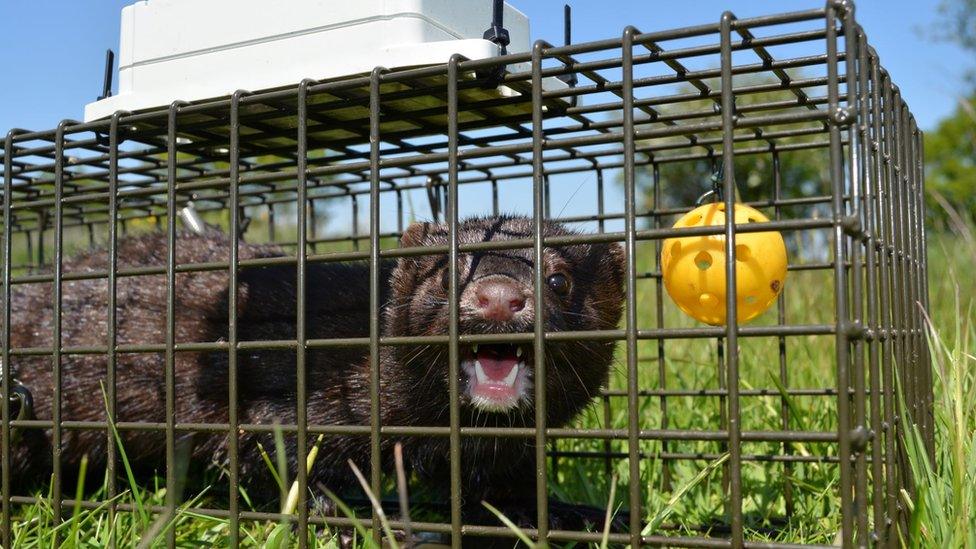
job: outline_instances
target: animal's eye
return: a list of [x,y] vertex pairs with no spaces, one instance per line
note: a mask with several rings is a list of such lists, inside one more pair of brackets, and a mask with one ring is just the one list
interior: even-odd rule
[[569,293],[571,285],[567,276],[561,273],[556,273],[551,275],[547,279],[547,284],[557,295],[564,296]]

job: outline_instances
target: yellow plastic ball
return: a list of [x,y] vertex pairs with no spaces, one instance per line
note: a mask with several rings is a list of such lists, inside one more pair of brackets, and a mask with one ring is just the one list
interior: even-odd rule
[[[727,319],[726,302],[726,263],[724,234],[671,238],[664,241],[661,260],[664,283],[668,293],[682,311],[694,318],[710,325],[724,325]],[[738,323],[747,322],[764,312],[776,299],[783,287],[787,273],[787,256],[785,244],[781,234],[775,231],[736,233],[736,298]],[[726,224],[725,203],[708,203],[687,213],[674,224],[675,228]],[[736,224],[765,222],[769,219],[754,208],[740,204],[734,204],[734,220]]]

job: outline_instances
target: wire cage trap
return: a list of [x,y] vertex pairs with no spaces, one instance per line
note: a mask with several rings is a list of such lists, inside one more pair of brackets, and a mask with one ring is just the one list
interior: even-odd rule
[[[241,528],[254,521],[292,521],[300,532],[351,525],[350,518],[316,515],[304,467],[295,468],[300,503],[292,514],[247,506],[238,493],[239,463],[249,444],[278,430],[293,446],[297,463],[330,452],[330,437],[359,438],[373,460],[386,460],[392,440],[437,439],[444,442],[448,497],[420,520],[389,519],[393,529],[435,533],[455,547],[465,540],[516,535],[497,521],[469,522],[463,512],[462,471],[481,465],[464,461],[464,441],[512,438],[526,444],[538,505],[524,534],[551,544],[601,542],[602,522],[585,532],[549,525],[562,504],[606,508],[613,478],[621,485],[613,508],[626,510],[608,533],[610,543],[686,547],[786,547],[798,545],[896,546],[907,516],[898,492],[912,487],[900,438],[915,424],[933,451],[932,386],[922,313],[927,301],[921,131],[854,17],[854,4],[841,0],[807,11],[743,19],[726,12],[717,22],[651,33],[628,27],[618,38],[560,46],[537,42],[530,53],[371,73],[130,113],[86,123],[66,121],[49,131],[10,130],[3,152],[3,392],[10,404],[2,407],[3,544],[10,547],[19,507],[47,500],[59,516],[76,505],[113,514],[136,511],[119,500],[120,449],[136,455],[148,440],[158,441],[167,497],[150,512],[173,517],[184,502],[178,460],[183,441],[196,432],[227,439],[226,494],[192,511],[228,520],[229,544],[239,544]],[[551,425],[541,406],[528,426],[463,425],[458,396],[463,379],[445,386],[452,404],[440,425],[381,422],[380,352],[389,347],[431,344],[456,359],[465,346],[518,340],[543,357],[551,341],[616,341],[615,366],[591,406],[565,424]],[[565,246],[613,242],[623,247],[623,318],[616,329],[549,332],[538,318],[530,331],[516,335],[462,333],[458,326],[459,258],[527,249],[536,255]],[[660,255],[664,239],[687,236],[724,237],[734,251],[737,234],[781,231],[790,257],[788,279],[773,308],[751,324],[737,322],[735,277],[728,276],[728,323],[707,327],[684,316],[664,292]],[[315,353],[355,349],[369,373],[368,423],[319,425],[305,411],[317,388],[299,381],[285,398],[296,421],[247,415],[247,371],[236,369],[250,353],[289,353],[298,381],[315,367]],[[236,298],[226,303],[228,329],[217,339],[194,340],[177,328],[188,307],[176,290],[179,279],[198,273],[219,273],[224,289],[271,265],[292,265],[296,336],[285,340],[250,339],[240,334]],[[446,332],[424,338],[382,333],[383,261],[438,256],[446,273],[450,319]],[[367,278],[348,283],[362,289],[366,322],[360,335],[313,339],[304,329],[305,275],[315,265],[358,263]],[[203,421],[181,406],[180,355],[220,356],[229,381],[207,389],[226,404],[221,421]],[[288,253],[282,257],[251,256],[229,245],[222,261],[177,262],[183,230],[202,219],[249,243],[272,242]],[[765,213],[769,222],[671,228],[713,184],[726,210],[741,201]],[[529,238],[466,244],[455,237],[469,215],[525,214],[535,228]],[[102,498],[74,501],[69,482],[78,457],[62,450],[97,439],[104,450],[88,458],[108,468]],[[145,387],[160,407],[124,418],[116,384],[138,360],[156,366]],[[48,441],[43,473],[51,481],[50,494],[19,487],[18,448],[27,439]],[[136,286],[159,290],[158,331],[126,328],[120,306]],[[128,238],[151,232],[162,235],[159,265],[131,267],[120,254]],[[442,224],[448,236],[445,246],[402,246],[399,239],[416,219]],[[105,298],[82,312],[63,309],[66,295],[95,287]],[[376,467],[366,474],[372,493],[395,501],[397,489]],[[580,229],[579,234],[552,237],[538,232],[545,219]],[[100,401],[103,386],[106,403],[98,418],[80,414],[81,402]],[[24,307],[34,307],[32,339],[19,336]],[[80,333],[71,322],[79,313],[95,319],[96,333]],[[102,374],[81,381],[71,372],[86,360]],[[736,272],[734,253],[707,267]],[[538,382],[530,396],[544,403],[551,386]],[[16,303],[32,287],[49,301]],[[542,79],[555,77],[571,84],[547,90]],[[365,511],[380,537],[378,515],[367,504]],[[527,72],[498,71],[525,62]],[[544,279],[536,275],[535,296],[542,294]],[[89,264],[70,260],[86,252]]]

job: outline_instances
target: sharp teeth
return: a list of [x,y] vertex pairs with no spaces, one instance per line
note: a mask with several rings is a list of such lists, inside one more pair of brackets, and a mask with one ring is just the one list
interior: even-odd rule
[[476,355],[478,352],[478,348],[479,348],[478,344],[474,344],[473,347],[473,351]]
[[479,384],[483,384],[488,382],[488,379],[479,360],[475,360],[475,368],[476,378]]
[[517,347],[516,352],[516,356],[520,358],[522,356],[523,352],[521,347]]
[[515,382],[519,369],[523,364],[520,362],[512,368],[510,372],[503,381],[504,385],[513,386]]

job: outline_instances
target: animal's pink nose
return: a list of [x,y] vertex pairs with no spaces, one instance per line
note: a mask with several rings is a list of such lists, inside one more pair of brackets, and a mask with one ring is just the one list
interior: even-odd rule
[[525,308],[525,295],[514,283],[503,280],[487,280],[480,283],[474,292],[477,304],[483,315],[487,319],[501,322],[511,320],[515,314]]

